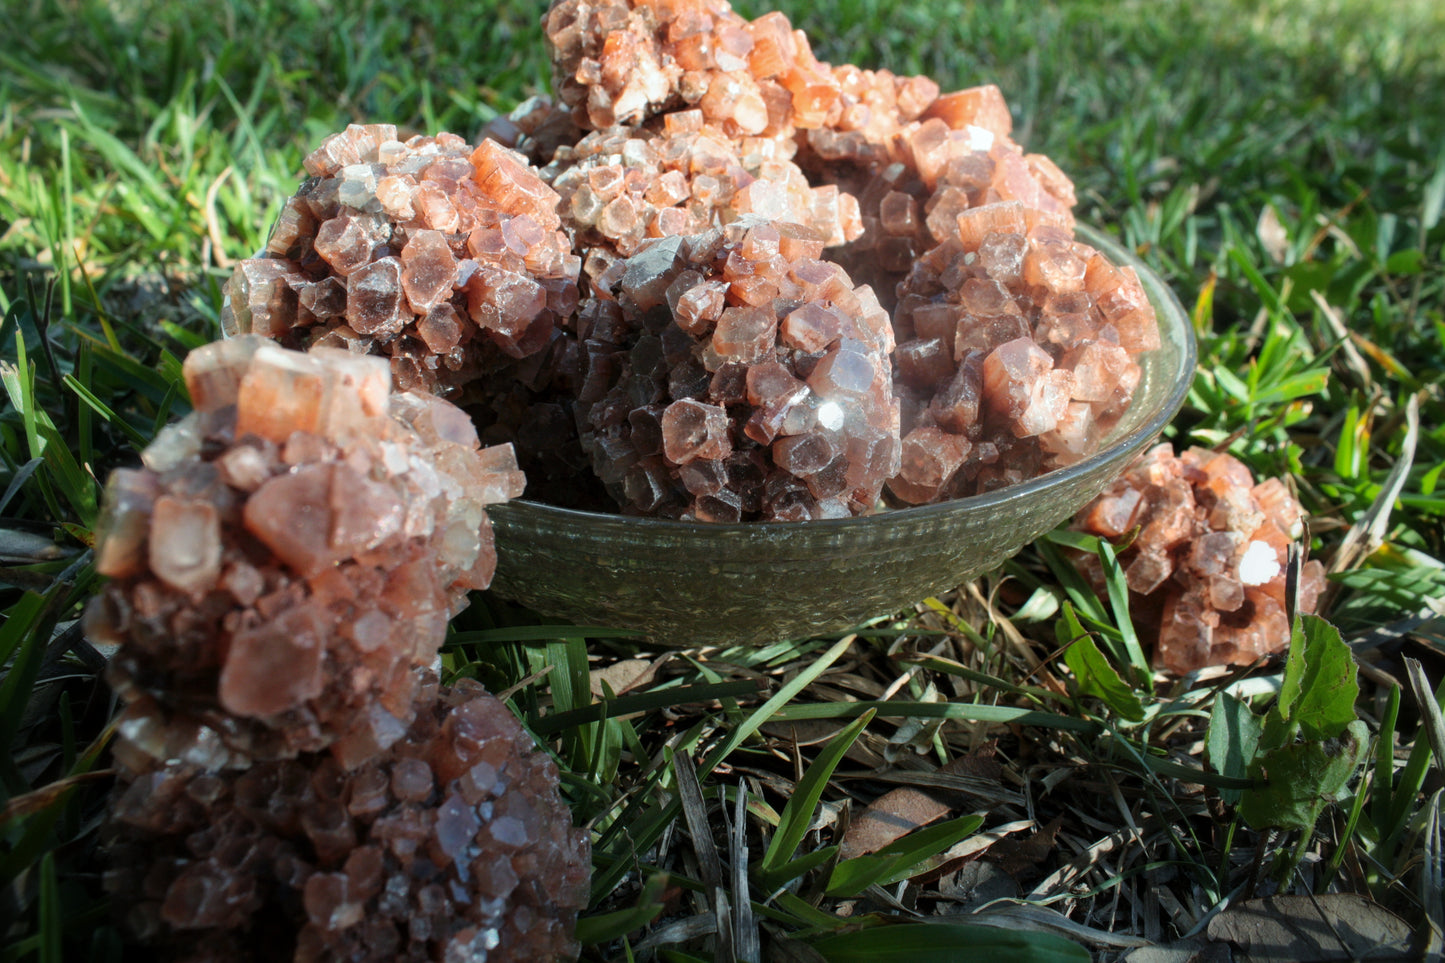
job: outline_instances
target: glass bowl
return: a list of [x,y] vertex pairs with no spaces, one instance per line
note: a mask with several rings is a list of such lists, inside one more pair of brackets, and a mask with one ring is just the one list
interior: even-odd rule
[[543,614],[582,624],[638,631],[654,643],[672,645],[765,643],[839,630],[894,612],[990,570],[1082,508],[1151,443],[1179,409],[1189,389],[1197,363],[1190,319],[1165,282],[1101,231],[1080,224],[1077,238],[1136,270],[1157,313],[1163,347],[1140,358],[1143,375],[1132,404],[1096,454],[1076,464],[1001,490],[948,502],[893,510],[865,517],[796,523],[709,524],[591,513],[520,500],[491,507],[499,562],[491,591]]

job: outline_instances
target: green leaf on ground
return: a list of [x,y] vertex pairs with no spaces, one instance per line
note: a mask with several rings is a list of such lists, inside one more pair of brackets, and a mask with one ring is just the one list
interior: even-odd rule
[[1351,652],[1336,628],[1322,618],[1307,615],[1297,618],[1292,636],[1287,664],[1278,701],[1266,718],[1261,745],[1268,749],[1280,748],[1292,741],[1297,734],[1309,739],[1326,739],[1338,736],[1355,717],[1354,704],[1358,694],[1357,672]]
[[[1256,755],[1263,727],[1261,720],[1252,712],[1247,704],[1225,692],[1221,692],[1215,699],[1208,730],[1208,760],[1220,774],[1243,779]],[[1220,797],[1227,804],[1239,803],[1241,791],[1235,789],[1220,789]]]
[[[1081,695],[1097,697],[1122,718],[1131,722],[1141,722],[1145,717],[1143,705],[1134,689],[1126,684],[1089,635],[1082,635],[1064,650],[1064,661],[1075,675]],[[1066,612],[1065,623],[1082,630],[1071,610]],[[1070,606],[1065,602],[1066,610]]]
[[1248,767],[1249,776],[1263,784],[1243,792],[1239,812],[1254,829],[1268,828],[1312,830],[1323,808],[1338,797],[1364,758],[1368,742],[1368,729],[1362,721],[1356,720],[1346,726],[1341,736],[1289,745],[1262,753]]

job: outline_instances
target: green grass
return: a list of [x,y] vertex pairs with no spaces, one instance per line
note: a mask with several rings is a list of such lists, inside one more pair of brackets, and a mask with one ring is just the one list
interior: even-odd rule
[[[1117,232],[1168,279],[1195,319],[1202,365],[1172,441],[1226,447],[1262,475],[1289,474],[1312,518],[1309,550],[1334,573],[1326,615],[1365,667],[1351,714],[1368,724],[1367,762],[1319,816],[1274,824],[1251,800],[1249,731],[1268,731],[1274,667],[1189,685],[1162,679],[1150,691],[1119,600],[1093,598],[1048,539],[973,586],[878,620],[856,636],[666,654],[627,639],[548,628],[498,599],[482,598],[458,621],[446,668],[507,690],[518,713],[558,759],[574,814],[592,828],[596,852],[593,908],[582,926],[590,959],[623,959],[640,946],[676,960],[813,948],[828,960],[914,958],[915,926],[849,938],[853,928],[970,909],[957,853],[986,850],[1009,898],[977,921],[1014,926],[1026,909],[1054,927],[1020,952],[1065,960],[1106,946],[1100,930],[1165,942],[1196,930],[1223,903],[1274,890],[1368,893],[1423,931],[1442,922],[1440,851],[1431,827],[1441,766],[1422,731],[1441,692],[1445,582],[1445,268],[1445,11],[1425,0],[1272,2],[844,3],[781,3],[826,60],[931,74],[947,89],[994,81],[1013,106],[1016,137],[1076,178],[1082,216]],[[0,67],[0,600],[0,938],[7,959],[120,960],[99,887],[98,821],[105,805],[106,727],[115,706],[97,676],[103,662],[73,621],[96,581],[87,556],[103,478],[186,408],[178,359],[213,336],[226,266],[257,249],[311,146],[351,120],[473,135],[488,119],[548,85],[535,4],[41,2],[10,3]],[[946,819],[869,858],[839,856],[841,827],[890,786],[889,772],[966,788]],[[652,679],[619,696],[591,697],[587,673],[631,658],[657,663]],[[732,909],[725,941],[660,928],[712,913],[720,895]],[[1002,937],[963,923],[925,934],[942,951]],[[995,739],[992,777],[939,775]],[[980,835],[1018,826],[987,846]]]

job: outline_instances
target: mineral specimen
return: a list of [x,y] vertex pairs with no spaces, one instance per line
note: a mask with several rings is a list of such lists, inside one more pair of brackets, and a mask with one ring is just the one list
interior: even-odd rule
[[701,235],[659,239],[619,265],[614,287],[585,302],[578,319],[584,362],[578,414],[585,419],[582,439],[596,473],[628,512],[712,521],[803,520],[864,514],[874,509],[883,482],[898,469],[897,418],[887,357],[892,345],[888,319],[867,287],[855,288],[840,267],[822,260],[823,238],[805,226],[748,215]]
[[690,233],[748,212],[802,224],[822,233],[829,262],[843,266],[852,283],[869,284],[892,319],[898,345],[890,363],[901,406],[901,470],[887,485],[892,497],[906,505],[942,500],[1008,485],[1087,457],[1127,406],[1141,375],[1135,357],[1159,344],[1153,313],[1136,278],[1072,238],[1073,185],[1046,156],[1026,154],[1011,138],[1012,119],[999,89],[989,85],[942,95],[930,79],[819,63],[805,37],[776,12],[746,22],[720,1],[660,5],[632,0],[556,0],[546,18],[557,92],[579,127],[596,131],[556,156],[565,172],[554,178],[578,246],[588,246],[583,283],[606,300],[630,257],[648,237]]
[[558,198],[522,157],[489,138],[474,147],[450,133],[399,141],[391,125],[353,125],[329,138],[304,161],[309,178],[285,205],[262,256],[240,262],[227,285],[228,303],[221,319],[228,334],[259,333],[295,349],[321,345],[388,356],[397,385],[452,397],[500,359],[528,357],[544,350],[557,335],[558,322],[575,311],[580,258],[573,254],[557,213]]
[[328,748],[347,770],[400,739],[411,719],[419,671],[431,665],[450,619],[465,603],[466,591],[488,585],[497,559],[484,506],[520,495],[524,482],[508,445],[481,450],[470,419],[450,404],[425,393],[390,394],[390,375],[383,360],[321,347],[302,355],[253,336],[209,345],[192,353],[184,369],[196,411],[163,431],[143,454],[144,468],[116,470],[107,486],[107,512],[96,553],[96,570],[112,579],[86,611],[90,636],[120,644],[109,673],[113,687],[128,703],[121,732],[162,759],[181,758],[202,766],[224,765],[233,753],[253,758],[279,758]]
[[573,924],[587,897],[588,841],[556,794],[557,771],[503,704],[468,679],[438,691],[434,676],[423,682],[417,715],[395,743],[350,772],[324,754],[257,763],[248,768],[212,771],[188,762],[124,754],[108,832],[113,866],[104,879],[127,929],[169,960],[215,963],[273,960],[391,963],[395,961],[547,961],[576,958]]
[[[263,257],[240,263],[228,285],[227,329],[262,333],[289,346],[328,345],[388,356],[400,387],[420,386],[465,403],[486,443],[513,442],[534,497],[575,508],[604,508],[609,493],[633,512],[713,520],[812,518],[872,511],[882,470],[892,504],[923,504],[1000,488],[1090,456],[1130,402],[1141,375],[1137,355],[1159,345],[1153,310],[1137,278],[1073,238],[1073,186],[1052,162],[1014,143],[1009,108],[995,85],[942,94],[933,80],[818,62],[805,35],[775,11],[748,22],[722,0],[554,0],[544,20],[558,102],[539,97],[489,124],[475,149],[448,133],[400,142],[388,125],[353,126],[325,141],[305,162],[311,177],[285,206]],[[826,393],[814,385],[878,409],[820,431],[803,421]],[[844,382],[886,371],[892,387],[855,393]],[[770,233],[757,257],[738,248],[764,224]],[[844,330],[851,324],[888,331],[871,343]],[[692,254],[722,235],[733,247]],[[832,271],[849,294],[831,300]]]
[[583,267],[593,284],[617,259],[635,254],[647,238],[696,234],[747,215],[808,226],[830,246],[857,239],[863,230],[854,200],[831,186],[813,187],[776,141],[760,138],[737,142],[708,120],[701,109],[671,112],[662,119],[661,130],[613,128],[588,134],[573,146],[561,146],[541,173],[561,195],[563,220],[578,249],[589,251]]
[[939,431],[953,436],[948,445],[962,451],[955,473],[935,485],[905,475],[890,490],[905,503],[934,501],[1002,487],[1087,457],[1128,406],[1142,374],[1135,357],[1160,345],[1154,311],[1131,268],[1117,269],[1100,254],[1018,202],[998,202],[964,210],[955,217],[953,236],[918,259],[898,289],[900,299],[893,321],[899,344],[894,363],[903,410],[903,443],[936,449]]
[[[1130,533],[1132,540],[1118,556],[1131,594],[1131,610],[1143,638],[1154,643],[1154,662],[1161,669],[1181,674],[1212,665],[1247,664],[1287,647],[1290,635],[1285,608],[1287,547],[1302,535],[1301,507],[1278,478],[1256,483],[1246,467],[1230,455],[1192,447],[1177,458],[1167,442],[1152,449],[1075,518],[1075,528],[1113,540]],[[1325,582],[1322,565],[1311,559],[1301,569],[1299,609],[1311,613]],[[1101,585],[1101,574],[1093,569],[1091,576]],[[1091,556],[1081,560],[1089,571]]]

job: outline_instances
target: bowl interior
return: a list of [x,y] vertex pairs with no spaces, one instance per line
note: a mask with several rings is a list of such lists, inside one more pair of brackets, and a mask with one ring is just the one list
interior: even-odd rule
[[991,569],[1085,505],[1151,443],[1180,407],[1191,383],[1196,361],[1192,327],[1177,298],[1157,275],[1102,232],[1081,223],[1077,237],[1137,271],[1158,316],[1162,347],[1139,358],[1143,375],[1132,404],[1096,454],[1076,464],[999,491],[943,503],[893,510],[865,517],[798,523],[707,524],[584,512],[521,500],[491,507],[499,560],[492,591],[547,616],[639,632],[660,645],[763,643],[841,629],[902,608]]

